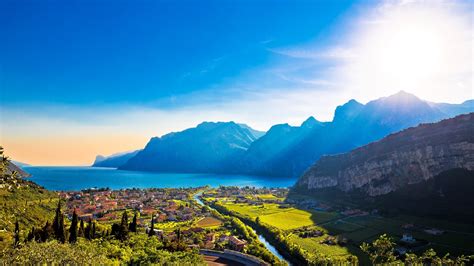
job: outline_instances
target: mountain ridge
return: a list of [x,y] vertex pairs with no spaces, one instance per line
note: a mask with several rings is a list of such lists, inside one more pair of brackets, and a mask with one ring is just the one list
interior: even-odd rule
[[[298,126],[292,126],[286,123],[275,125],[262,135],[246,125],[233,122],[202,122],[194,128],[190,128],[182,131],[169,133],[162,136],[151,138],[144,149],[149,149],[156,145],[160,146],[160,158],[153,153],[142,151],[117,168],[123,169],[153,171],[179,171],[189,172],[193,170],[219,173],[261,175],[270,176],[299,176],[318,159],[323,155],[342,153],[380,139],[394,132],[423,123],[434,122],[468,111],[474,111],[474,100],[468,100],[461,104],[453,104],[433,103],[422,100],[414,95],[406,92],[401,91],[396,94],[370,101],[366,105],[352,99],[336,108],[332,122],[320,122],[311,116]],[[201,145],[200,149],[209,153],[214,153],[213,166],[204,166],[207,162],[200,163],[201,157],[196,155],[196,151],[192,151],[196,136],[192,136],[197,129],[203,132],[207,131],[206,136],[198,134],[197,139],[205,140],[210,144],[215,137],[215,142],[237,152],[223,153],[223,147],[217,149],[211,145]],[[187,163],[178,168],[178,161],[185,156],[186,152],[194,153],[196,162],[191,163],[189,157]],[[176,165],[169,170],[164,165],[153,168],[152,164],[164,164],[161,159],[166,160],[169,165]],[[216,129],[225,125],[230,131],[220,131]],[[147,162],[141,166],[138,158]],[[162,147],[162,142],[167,142],[167,148]],[[177,145],[176,149],[172,149],[172,145]],[[190,169],[186,169],[190,165],[195,165]],[[176,155],[177,149],[181,155]],[[187,150],[186,145],[192,150]],[[223,157],[219,161],[218,156]],[[172,162],[173,157],[177,160]],[[201,167],[196,166],[203,163]]]
[[320,189],[334,187],[344,192],[349,192],[357,189],[363,191],[370,196],[384,195],[397,190],[406,185],[418,183],[428,180],[445,171],[458,168],[462,168],[470,171],[474,170],[474,117],[474,113],[469,113],[435,123],[427,123],[412,127],[390,135],[380,140],[342,154],[324,156],[305,172],[295,186],[316,191]]

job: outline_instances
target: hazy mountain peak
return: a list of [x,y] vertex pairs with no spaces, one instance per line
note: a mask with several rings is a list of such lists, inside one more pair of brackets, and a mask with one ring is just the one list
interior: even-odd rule
[[101,155],[97,155],[95,159],[94,164],[97,163],[104,161],[106,158],[105,156]]
[[405,91],[402,90],[397,93],[374,101],[380,101],[385,103],[389,102],[390,103],[396,104],[407,105],[421,102],[425,102],[413,94],[409,93]]
[[349,120],[356,116],[357,116],[364,106],[364,105],[353,99],[351,99],[346,103],[337,107],[335,111],[333,122],[339,122]]
[[304,121],[301,125],[301,127],[307,128],[311,128],[317,125],[320,125],[321,123],[321,122],[317,120],[312,116],[309,117],[309,118]]

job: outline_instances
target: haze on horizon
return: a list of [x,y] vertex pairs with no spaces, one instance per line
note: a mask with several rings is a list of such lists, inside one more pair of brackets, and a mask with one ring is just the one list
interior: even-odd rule
[[458,103],[474,98],[473,18],[474,8],[472,1],[304,1],[256,2],[208,1],[204,3],[180,2],[117,1],[113,2],[81,1],[7,1],[0,2],[0,34],[6,38],[0,45],[0,143],[12,159],[35,165],[90,165],[97,154],[109,155],[118,152],[142,148],[151,137],[195,126],[203,121],[235,121],[263,131],[280,122],[298,125],[311,115],[322,121],[331,121],[335,107],[353,98],[363,103],[404,90],[428,101]]

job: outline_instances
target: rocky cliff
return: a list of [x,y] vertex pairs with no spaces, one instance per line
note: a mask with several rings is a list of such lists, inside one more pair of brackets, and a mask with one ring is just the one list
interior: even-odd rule
[[336,188],[342,191],[361,191],[371,196],[384,195],[410,184],[413,184],[428,180],[447,170],[460,168],[474,171],[474,113],[470,113],[436,123],[419,125],[388,136],[379,141],[371,143],[346,153],[332,156],[324,156],[304,173],[295,186],[300,189],[313,190],[327,188]]

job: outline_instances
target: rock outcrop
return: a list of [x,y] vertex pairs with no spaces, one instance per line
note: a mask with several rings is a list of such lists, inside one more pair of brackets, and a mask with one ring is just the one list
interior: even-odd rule
[[130,159],[140,152],[140,150],[135,150],[137,151],[125,152],[119,153],[108,156],[97,155],[92,167],[100,167],[117,168],[121,166],[127,162]]
[[326,188],[336,188],[345,192],[358,190],[371,196],[385,195],[409,184],[413,184],[428,180],[447,170],[460,168],[474,171],[474,113],[470,113],[436,123],[419,125],[388,136],[380,140],[361,147],[344,154],[329,156],[324,156],[305,172],[296,185],[297,189],[316,190]]

